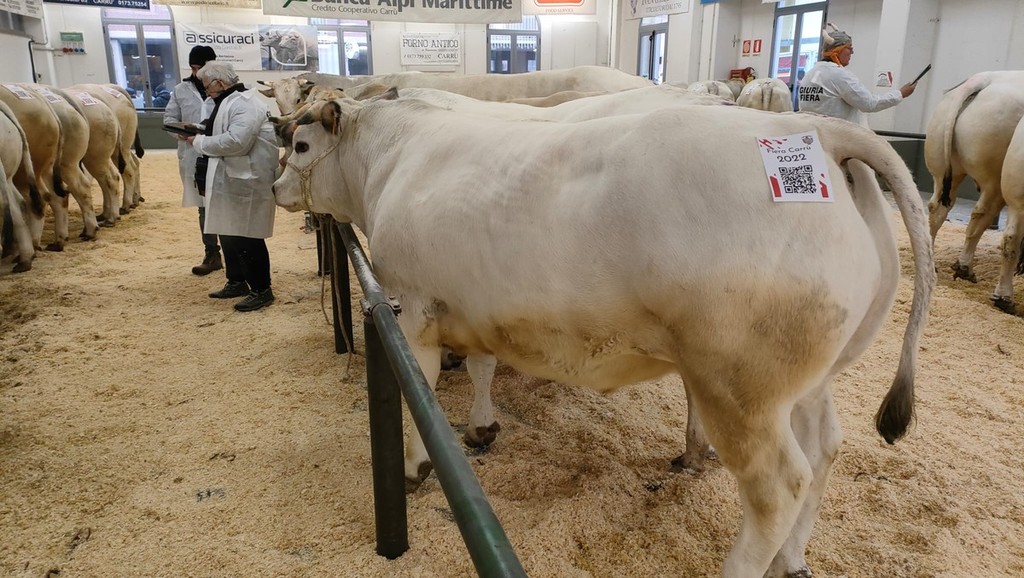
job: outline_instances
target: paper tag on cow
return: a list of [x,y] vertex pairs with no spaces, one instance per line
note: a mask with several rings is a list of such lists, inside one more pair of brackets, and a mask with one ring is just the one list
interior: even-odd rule
[[85,106],[89,106],[96,105],[97,101],[89,94],[84,92],[74,92],[70,93],[78,97]]
[[833,202],[832,190],[826,158],[816,131],[786,136],[757,138],[757,142],[769,182],[772,198],[775,202]]
[[106,86],[102,86],[101,88],[108,93],[117,98],[125,98],[123,93],[117,89],[112,87]]
[[41,86],[36,89],[45,99],[51,103],[59,103],[64,99],[46,87]]
[[33,95],[20,86],[13,84],[4,84],[5,89],[6,88],[20,99],[34,99]]

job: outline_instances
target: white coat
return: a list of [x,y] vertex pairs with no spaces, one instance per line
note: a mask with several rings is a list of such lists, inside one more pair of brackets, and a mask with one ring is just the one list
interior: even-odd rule
[[894,106],[904,100],[898,88],[877,95],[870,92],[853,73],[846,68],[830,61],[819,61],[807,73],[798,86],[800,112],[811,112],[842,119],[862,125],[867,126],[863,112],[876,112]]
[[[185,80],[175,86],[165,109],[163,120],[164,124],[175,122],[200,123],[208,117],[213,107],[213,102],[209,99],[204,100],[195,86],[191,81]],[[194,178],[196,160],[200,156],[197,151],[184,140],[177,140],[177,151],[179,171],[183,186],[182,207],[204,207],[204,198],[199,193],[195,185]]]
[[222,102],[213,122],[212,136],[200,135],[194,138],[193,147],[198,153],[210,157],[206,183],[206,204],[207,208],[204,233],[259,238],[272,237],[276,206],[272,188],[279,157],[279,152],[273,127],[269,120],[269,110],[256,95],[256,91],[248,90],[230,94]]

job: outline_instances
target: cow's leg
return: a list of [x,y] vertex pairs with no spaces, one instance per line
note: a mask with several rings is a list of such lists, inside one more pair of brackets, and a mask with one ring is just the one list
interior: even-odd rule
[[791,419],[792,428],[804,454],[810,464],[813,474],[813,479],[799,515],[790,535],[774,559],[765,578],[809,578],[811,573],[807,566],[804,556],[830,474],[831,467],[838,453],[842,440],[842,434],[829,379],[821,387],[799,402],[794,408]]
[[466,357],[467,369],[474,386],[474,399],[470,413],[468,427],[464,437],[464,442],[471,447],[477,447],[489,445],[493,442],[500,427],[496,420],[491,395],[491,386],[497,362],[495,356],[474,354]]
[[118,193],[119,177],[116,168],[112,162],[108,160],[104,163],[100,163],[95,168],[95,172],[92,167],[89,170],[97,180],[103,195],[102,225],[108,227],[113,227],[119,216],[118,209]]
[[[34,250],[31,234],[24,218],[21,206],[24,201],[9,182],[0,183],[3,188],[2,194],[7,198],[5,216],[5,226],[9,217],[13,243],[17,248],[17,263],[14,268],[13,272],[24,272],[31,269]],[[8,253],[8,248],[13,253],[13,247],[4,246],[4,253]]]
[[715,458],[715,453],[708,443],[700,417],[698,413],[689,387],[686,387],[684,383],[687,401],[687,415],[686,448],[684,454],[674,459],[671,464],[671,470],[675,472],[684,471],[694,473],[703,471],[706,457]]
[[1007,225],[1001,243],[1001,250],[1002,262],[1000,270],[1000,277],[991,298],[995,306],[1001,310],[1011,314],[1015,313],[1013,289],[1013,278],[1021,258],[1023,233],[1022,229],[1024,218],[1024,206],[1016,208],[1012,206],[1008,214]]
[[[410,432],[405,448],[405,467],[406,489],[410,492],[415,490],[426,478],[431,473],[432,465],[424,444],[415,422],[412,422]],[[434,390],[440,371],[440,354],[441,348],[436,346],[426,346],[410,339],[409,344],[413,354],[422,371],[428,385]],[[411,315],[403,315],[398,318],[405,336],[418,335]]]
[[983,234],[998,215],[1005,203],[1002,197],[1001,189],[998,183],[986,183],[981,185],[981,192],[979,200],[972,211],[966,232],[965,242],[957,262],[953,267],[954,273],[954,279],[963,278],[975,284],[977,279],[971,268],[976,248]]
[[125,162],[125,168],[122,175],[123,187],[122,202],[119,212],[123,215],[129,213],[133,205],[138,178],[139,166],[139,160],[132,152],[128,151],[124,158]]
[[61,172],[69,177],[68,189],[80,207],[83,221],[83,230],[79,237],[86,240],[95,239],[98,225],[93,204],[91,190],[91,183],[89,178],[77,165],[72,167],[64,167]]
[[53,242],[46,246],[47,251],[63,251],[64,246],[68,238],[68,202],[67,197],[60,197],[55,194],[45,195],[54,214],[54,232],[55,238]]
[[966,172],[952,175],[951,188],[947,199],[943,202],[941,178],[935,180],[934,192],[928,204],[930,230],[933,242],[940,228],[947,218],[949,213],[957,198],[957,189],[966,176]]
[[[743,513],[741,528],[738,537],[725,562],[723,574],[725,578],[760,577],[766,572],[793,528],[809,490],[813,477],[812,470],[794,434],[790,421],[792,405],[770,397],[758,400],[758,404],[742,404],[734,394],[754,386],[725,382],[721,376],[705,373],[706,379],[689,379],[692,395],[703,420],[709,440],[715,447],[723,464],[737,479]],[[764,384],[760,391],[785,390],[790,388],[778,382]]]

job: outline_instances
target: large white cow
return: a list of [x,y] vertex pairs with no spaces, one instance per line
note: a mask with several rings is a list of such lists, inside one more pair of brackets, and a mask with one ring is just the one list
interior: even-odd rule
[[1000,276],[992,297],[997,306],[1007,312],[1015,313],[1013,293],[1013,274],[1024,274],[1024,204],[1024,118],[1018,124],[1005,155],[1002,169],[1001,184],[1002,195],[1008,209],[1008,217],[1001,244],[1002,261]]
[[723,81],[711,80],[704,80],[695,82],[684,87],[693,92],[700,94],[708,94],[716,96],[735,102],[736,98],[730,86]]
[[140,160],[144,153],[138,134],[138,114],[133,103],[124,88],[114,84],[79,84],[66,89],[74,95],[80,95],[83,91],[94,98],[102,101],[115,115],[120,125],[121,139],[113,160],[122,173],[123,190],[122,201],[118,213],[122,215],[126,214],[143,200],[141,194],[141,165]]
[[[92,200],[91,187],[92,181],[83,169],[83,162],[88,149],[90,138],[90,126],[80,109],[47,86],[33,83],[23,83],[18,86],[35,93],[48,102],[60,124],[61,146],[58,158],[59,174],[67,190],[75,199],[80,208],[83,224],[83,230],[79,236],[83,239],[95,239],[97,232],[97,220]],[[47,249],[61,251],[69,236],[68,226],[68,198],[64,197],[50,199],[54,216],[55,241]]]
[[[975,74],[947,93],[936,107],[928,123],[925,144],[925,161],[934,182],[933,194],[928,204],[931,234],[934,238],[955,202],[957,188],[968,174],[974,179],[979,189],[979,199],[970,216],[964,245],[956,263],[952,265],[954,277],[976,282],[976,277],[971,268],[975,251],[983,233],[1005,205],[1001,188],[1003,161],[1013,133],[1024,114],[1024,71],[994,71]],[[1012,300],[1007,302],[997,298],[994,303],[1002,309],[1012,309]]]
[[576,68],[549,70],[514,75],[494,74],[477,74],[471,75],[404,72],[375,76],[361,84],[355,85],[344,77],[316,76],[316,85],[332,88],[341,88],[354,98],[360,98],[360,86],[373,82],[400,89],[416,87],[440,89],[482,100],[497,101],[519,98],[543,97],[565,91],[588,92],[608,92],[647,87],[653,85],[649,80],[613,68],[598,66],[580,66]]
[[[3,230],[0,240],[3,258],[16,254],[17,261],[12,272],[23,272],[31,269],[34,252],[34,243],[25,215],[30,205],[34,205],[36,213],[41,213],[43,209],[42,200],[34,183],[35,173],[31,160],[27,137],[15,114],[4,102],[0,101],[0,174],[0,214],[3,218]],[[24,197],[17,192],[14,182],[14,174],[22,173],[22,181],[30,184],[28,190],[29,194]]]
[[[891,443],[903,435],[912,416],[915,357],[935,280],[925,214],[909,171],[886,142],[852,123],[805,115],[769,115],[736,107],[687,106],[572,123],[491,120],[411,100],[362,103],[342,99],[317,105],[293,136],[294,154],[274,188],[279,205],[289,210],[313,210],[356,225],[365,233],[381,285],[402,302],[401,326],[430,385],[439,375],[441,346],[465,354],[472,379],[489,378],[496,357],[529,374],[606,391],[675,371],[681,375],[723,464],[736,476],[743,504],[743,526],[723,569],[726,577],[807,575],[804,553],[841,435],[830,388],[832,378],[864,352],[887,317],[901,273],[886,200],[875,187],[848,189],[840,161],[862,159],[889,182],[910,234],[915,261],[915,292],[897,376],[876,417],[878,431]],[[827,159],[833,203],[773,203],[756,139],[817,131]],[[416,485],[430,472],[429,460],[415,429],[406,453],[406,478]],[[480,151],[503,151],[480,162]]]
[[780,80],[775,78],[753,79],[743,87],[741,93],[736,99],[736,104],[753,109],[777,112],[793,112],[792,94],[788,87]]

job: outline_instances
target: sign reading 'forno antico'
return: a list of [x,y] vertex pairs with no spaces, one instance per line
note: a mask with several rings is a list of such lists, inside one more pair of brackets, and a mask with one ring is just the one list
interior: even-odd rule
[[445,23],[480,23],[519,22],[522,17],[522,0],[263,0],[263,14],[307,17],[412,22]]
[[401,33],[400,43],[401,65],[406,66],[456,66],[461,64],[462,47],[458,33],[446,32],[439,32],[435,33]]

